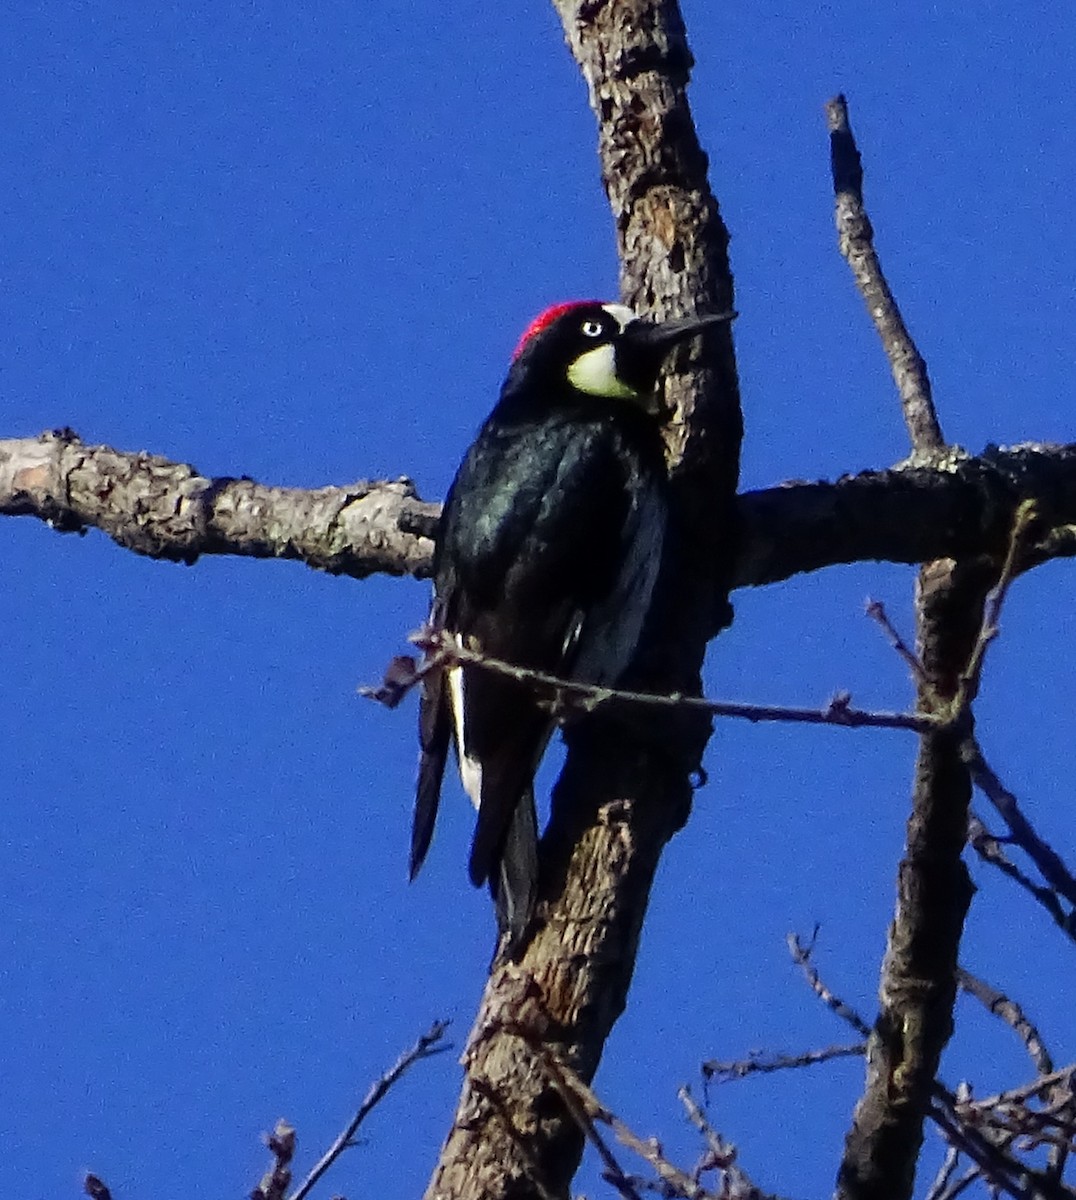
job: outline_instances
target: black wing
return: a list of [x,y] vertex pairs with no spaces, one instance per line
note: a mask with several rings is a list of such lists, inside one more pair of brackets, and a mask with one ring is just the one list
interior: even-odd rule
[[[446,506],[435,581],[447,628],[489,656],[553,674],[571,675],[573,662],[588,646],[586,675],[601,678],[620,673],[623,660],[606,671],[600,661],[605,653],[622,656],[626,639],[633,647],[642,620],[629,619],[631,638],[609,634],[628,598],[624,579],[626,568],[633,588],[647,575],[646,602],[656,569],[655,554],[638,552],[639,533],[644,523],[660,548],[660,523],[642,517],[656,510],[661,468],[655,452],[641,449],[619,421],[574,418],[503,429],[488,425],[465,459]],[[520,885],[534,882],[515,859],[534,859],[535,825],[529,816],[529,839],[523,836],[521,808],[553,726],[547,713],[536,702],[530,685],[471,667],[461,677],[462,722],[457,717],[457,748],[462,761],[479,771],[478,817],[469,870],[475,884],[491,879],[495,892],[507,869]]]

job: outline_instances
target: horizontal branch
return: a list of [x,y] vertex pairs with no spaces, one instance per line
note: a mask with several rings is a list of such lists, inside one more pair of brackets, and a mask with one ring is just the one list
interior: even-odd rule
[[[373,573],[428,576],[439,505],[421,500],[409,480],[366,482],[308,490],[264,486],[246,478],[207,478],[190,466],[152,455],[88,446],[67,430],[27,439],[0,440],[0,515],[34,516],[67,533],[99,528],[122,546],[147,556],[190,563],[206,553],[293,559],[320,570],[361,578]],[[1041,524],[1022,567],[1049,557],[1076,556],[1076,446],[1029,445],[1003,450],[992,448],[977,458],[952,451],[931,466],[903,466],[845,476],[835,482],[792,483],[740,495],[737,508],[741,545],[733,580],[737,588],[764,585],[833,565],[863,561],[914,563],[940,558],[1003,554],[1019,500],[1035,497]]]
[[839,1059],[852,1057],[863,1058],[867,1050],[867,1043],[862,1041],[849,1045],[833,1045],[825,1048],[792,1054],[778,1054],[768,1055],[757,1052],[744,1059],[732,1061],[708,1060],[701,1063],[700,1069],[707,1082],[723,1083],[743,1079],[755,1074],[767,1074],[813,1066]]
[[721,701],[679,693],[640,692],[576,681],[515,664],[466,648],[451,633],[425,628],[409,638],[425,652],[421,664],[408,655],[392,658],[381,686],[358,688],[359,695],[393,708],[427,675],[463,663],[531,686],[539,703],[559,721],[574,713],[592,712],[608,706],[627,706],[707,714],[714,717],[744,719],[754,723],[766,722],[834,725],[846,728],[885,728],[922,733],[948,727],[946,714],[883,712],[853,708],[848,692],[837,693],[823,708],[810,708]]
[[367,482],[308,490],[262,486],[249,478],[203,477],[193,467],[141,452],[121,452],[105,446],[88,446],[68,429],[30,439],[0,440],[0,515],[35,516],[61,532],[83,533],[89,528],[101,529],[123,547],[153,558],[190,563],[207,554],[293,559],[324,571],[361,578],[374,573],[423,575],[429,572],[438,506],[420,501],[410,480]]
[[990,448],[977,458],[952,450],[929,466],[899,465],[891,469],[844,476],[835,482],[796,482],[740,496],[741,547],[734,579],[735,587],[760,586],[834,565],[871,560],[913,564],[944,558],[966,559],[985,554],[1002,558],[1009,543],[1016,509],[1022,498],[1036,498],[1042,523],[1021,564],[1022,569],[1046,558],[1076,555],[1076,539],[1060,535],[1076,522],[1076,445],[1028,444],[1006,449]]

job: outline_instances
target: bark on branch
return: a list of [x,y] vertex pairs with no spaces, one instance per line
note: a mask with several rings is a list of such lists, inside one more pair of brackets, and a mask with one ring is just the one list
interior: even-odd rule
[[334,574],[346,573],[359,579],[375,572],[423,575],[429,571],[438,506],[421,502],[408,479],[307,490],[263,486],[248,478],[206,478],[192,467],[142,452],[121,452],[106,446],[87,446],[68,429],[36,438],[0,441],[0,514],[35,516],[62,532],[85,532],[90,526],[102,530],[122,546],[149,557],[192,563],[205,554],[294,559]]
[[[958,950],[973,889],[962,856],[967,837],[971,783],[960,753],[962,731],[954,727],[921,735],[904,854],[898,870],[896,911],[890,927],[879,987],[880,1010],[868,1042],[866,1088],[855,1110],[838,1175],[837,1200],[910,1200],[940,1056],[952,1033]],[[827,104],[839,244],[881,339],[897,388],[916,460],[945,456],[943,435],[933,404],[926,365],[906,328],[874,250],[872,229],[863,204],[861,163],[842,95]],[[937,557],[919,571],[916,601],[919,712],[955,711],[971,727],[970,705],[978,672],[974,656],[985,647],[983,620],[987,594],[1003,570],[989,557]],[[1014,531],[1011,547],[996,547],[992,557],[1005,559],[1004,572],[1011,578],[1019,549]]]
[[[65,533],[100,529],[124,547],[150,557],[190,563],[207,554],[294,559],[315,569],[362,578],[374,572],[425,577],[429,572],[439,505],[419,498],[410,480],[367,482],[309,490],[266,486],[247,478],[206,478],[190,466],[152,455],[86,445],[67,431],[34,438],[0,440],[0,515],[32,516]],[[1031,444],[1007,449],[992,448],[977,457],[952,452],[928,465],[908,465],[844,476],[837,481],[798,482],[742,494],[736,501],[734,525],[741,531],[730,582],[734,588],[761,586],[834,565],[863,561],[919,563],[943,557],[995,556],[1003,549],[1018,501],[1033,496],[1041,513],[1039,537],[1029,544],[1022,569],[1048,558],[1076,555],[1076,447]]]

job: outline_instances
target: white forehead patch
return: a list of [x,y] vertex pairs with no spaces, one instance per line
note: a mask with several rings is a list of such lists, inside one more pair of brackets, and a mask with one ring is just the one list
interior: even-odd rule
[[638,318],[636,313],[631,309],[624,305],[616,303],[602,305],[603,310],[610,315],[616,320],[621,331],[630,323]]

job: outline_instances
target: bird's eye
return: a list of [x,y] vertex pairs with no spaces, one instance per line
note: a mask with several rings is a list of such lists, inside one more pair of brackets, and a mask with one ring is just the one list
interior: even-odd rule
[[596,338],[601,336],[604,331],[603,324],[595,320],[589,320],[582,323],[581,330],[584,336],[590,338]]

